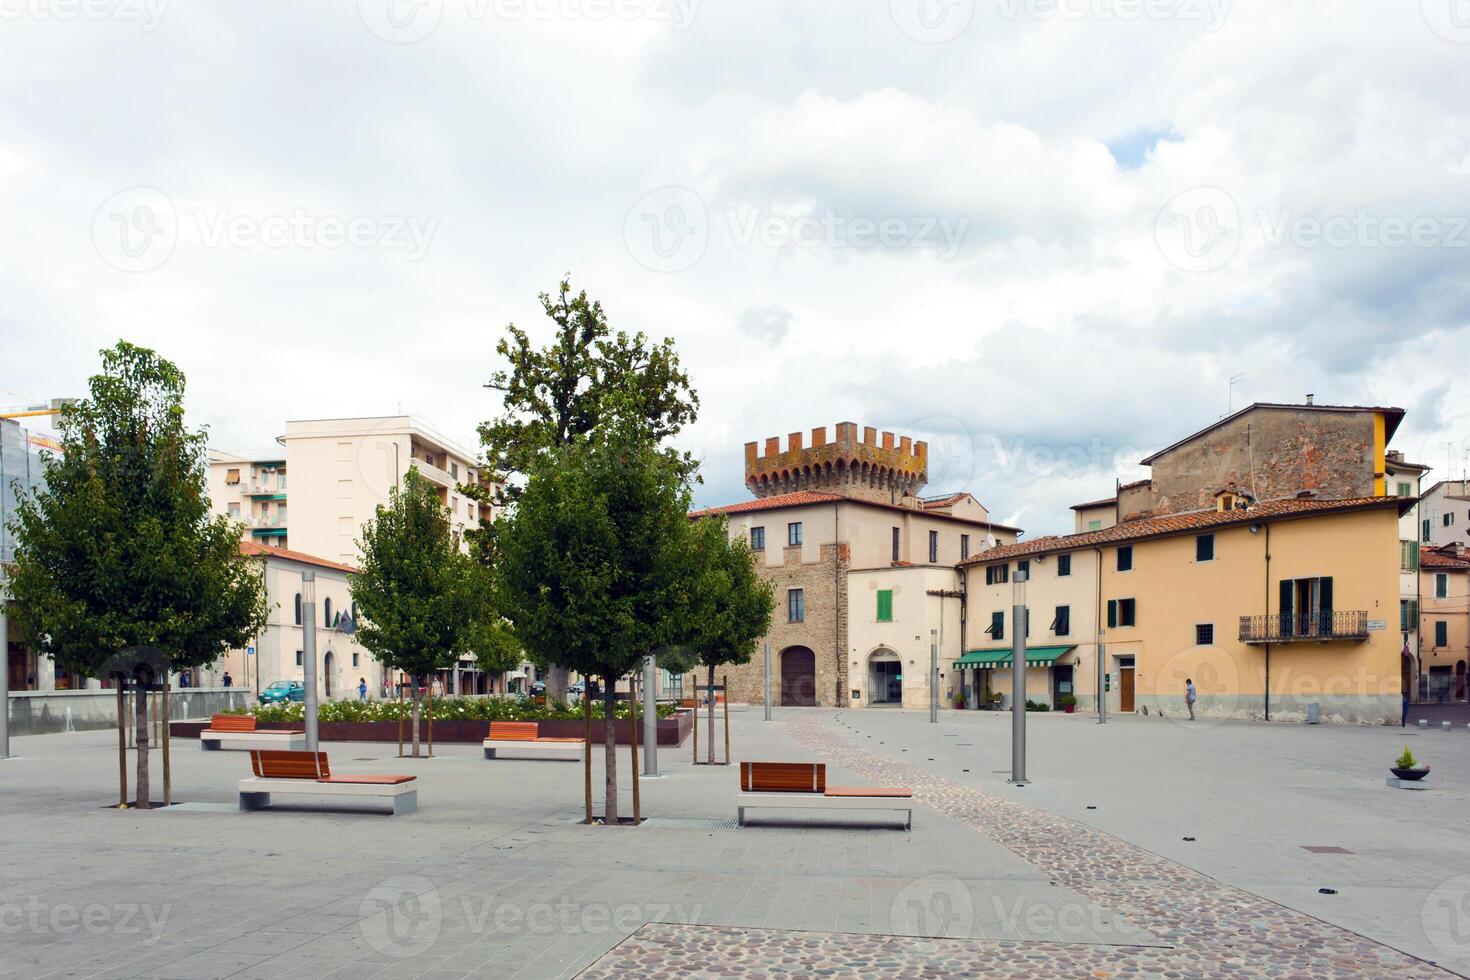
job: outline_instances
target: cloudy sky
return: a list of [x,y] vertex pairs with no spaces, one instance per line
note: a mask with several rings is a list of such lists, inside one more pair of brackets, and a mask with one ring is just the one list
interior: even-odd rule
[[1397,404],[1410,412],[1393,445],[1443,471],[1470,443],[1470,0],[1348,4],[1291,0],[335,0],[313,3],[147,0],[0,0],[0,404],[81,393],[99,349],[122,337],[160,349],[188,372],[191,414],[224,450],[267,447],[286,419],[412,412],[466,443],[498,402],[483,386],[507,321],[545,334],[535,295],[566,273],[604,303],[615,326],[675,338],[703,400],[702,418],[681,440],[705,460],[702,505],[743,499],[741,443],[847,419],[930,439],[932,492],[963,487],[1033,534],[1070,528],[1068,506],[1141,474],[1140,457],[1251,400]]

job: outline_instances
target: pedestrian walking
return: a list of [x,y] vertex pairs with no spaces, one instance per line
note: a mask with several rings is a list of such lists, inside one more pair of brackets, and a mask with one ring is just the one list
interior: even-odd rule
[[235,685],[233,679],[230,673],[226,671],[223,676],[222,683],[225,688],[231,688]]
[[360,677],[358,688],[358,700],[364,702],[367,700],[368,686],[365,677]]
[[1195,704],[1197,700],[1197,691],[1192,679],[1187,677],[1185,687],[1185,698],[1188,710],[1190,720],[1195,720]]

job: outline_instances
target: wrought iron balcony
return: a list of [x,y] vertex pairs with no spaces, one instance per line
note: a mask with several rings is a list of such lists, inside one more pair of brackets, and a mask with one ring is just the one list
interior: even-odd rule
[[1368,639],[1368,612],[1364,611],[1332,611],[1298,614],[1284,613],[1240,617],[1239,640],[1244,643],[1278,643],[1311,641],[1324,642],[1337,640],[1364,641]]

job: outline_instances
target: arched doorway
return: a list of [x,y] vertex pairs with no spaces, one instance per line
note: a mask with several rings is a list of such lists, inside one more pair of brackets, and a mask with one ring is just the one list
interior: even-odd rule
[[816,706],[815,668],[815,657],[812,650],[803,646],[795,646],[782,651],[780,658],[781,702],[782,706]]
[[334,655],[330,650],[325,653],[323,668],[323,681],[324,697],[331,698],[334,694]]
[[878,705],[902,705],[902,665],[898,656],[894,651],[884,648],[872,652],[868,659],[868,686],[869,704]]

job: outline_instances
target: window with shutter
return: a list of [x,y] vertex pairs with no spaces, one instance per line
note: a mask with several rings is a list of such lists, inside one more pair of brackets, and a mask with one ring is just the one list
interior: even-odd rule
[[1132,546],[1121,546],[1117,548],[1116,557],[1116,566],[1118,571],[1128,571],[1132,569],[1133,565],[1133,551]]
[[1118,605],[1117,600],[1108,600],[1107,607],[1107,626],[1114,629],[1118,624]]
[[992,612],[991,625],[986,631],[994,639],[999,640],[1004,638],[1004,612]]
[[879,590],[877,593],[877,609],[876,616],[878,622],[892,622],[893,615],[892,608],[892,590]]
[[1443,647],[1448,645],[1448,622],[1441,620],[1435,622],[1435,645],[1438,647]]

